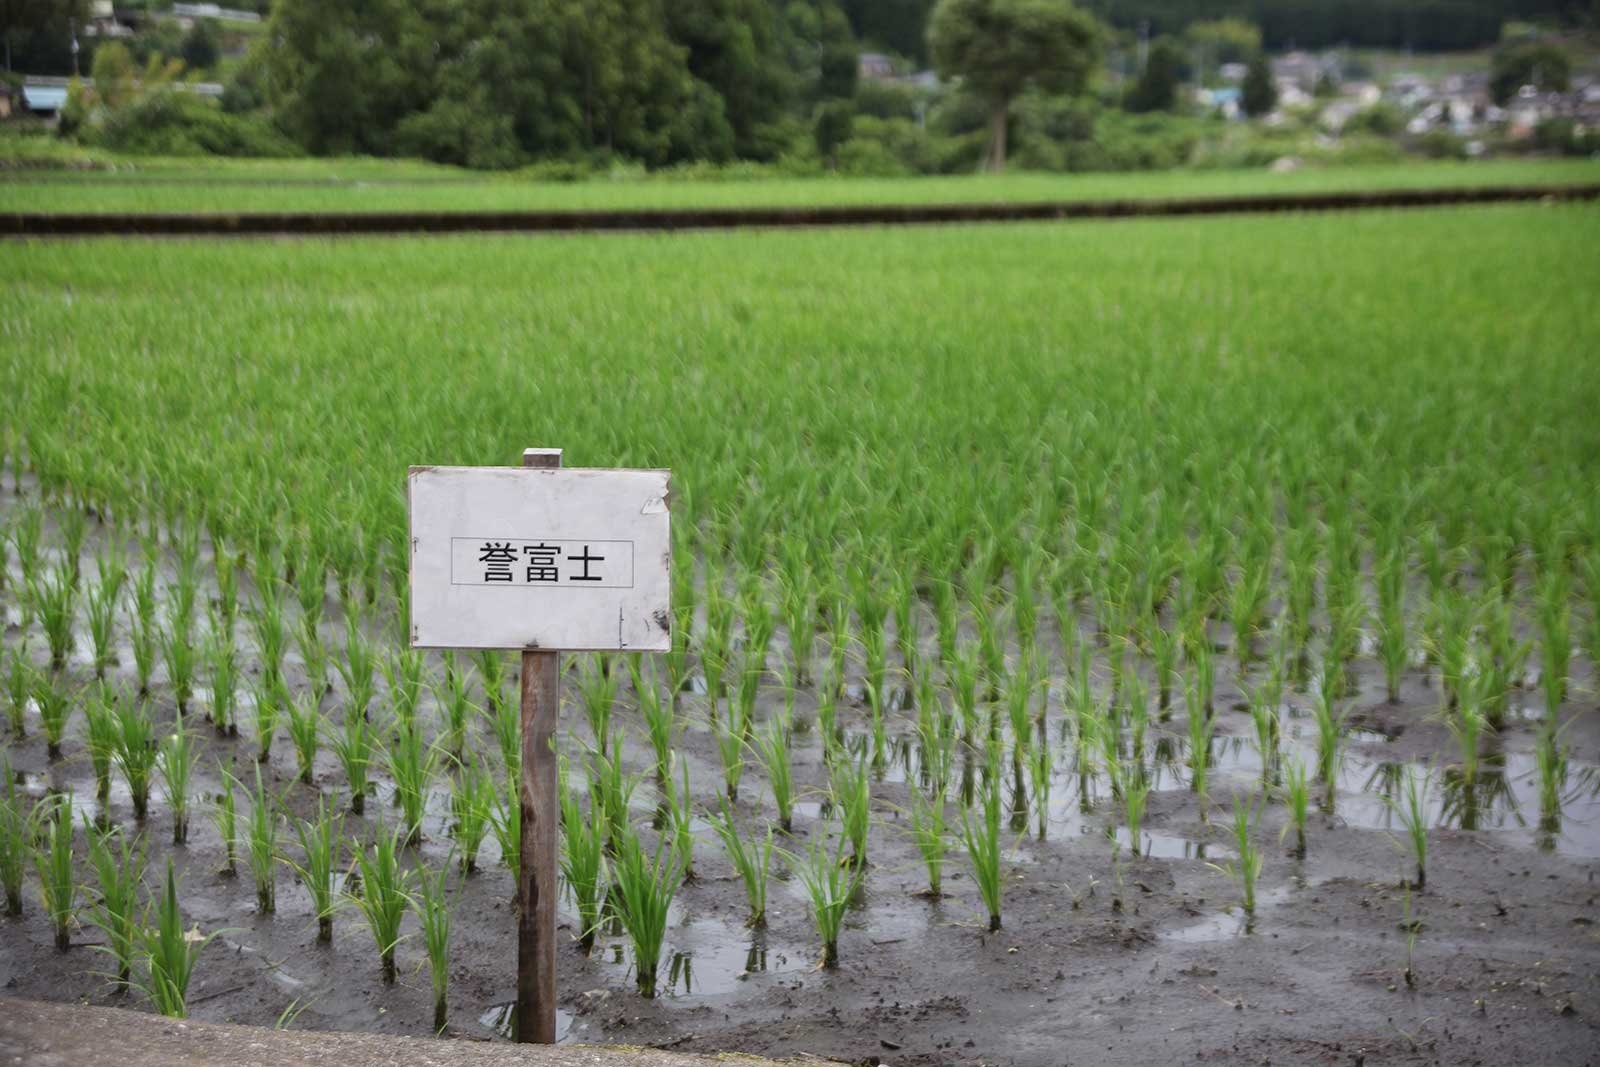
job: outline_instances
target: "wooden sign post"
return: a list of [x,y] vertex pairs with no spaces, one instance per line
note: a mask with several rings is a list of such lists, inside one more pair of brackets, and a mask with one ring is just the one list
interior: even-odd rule
[[554,1043],[556,1035],[557,770],[554,740],[560,714],[560,650],[666,651],[671,647],[669,471],[563,469],[560,449],[526,449],[522,468],[412,467],[408,477],[411,541],[411,645],[415,648],[521,649],[520,871],[518,877],[518,957],[515,1029],[519,1042]]

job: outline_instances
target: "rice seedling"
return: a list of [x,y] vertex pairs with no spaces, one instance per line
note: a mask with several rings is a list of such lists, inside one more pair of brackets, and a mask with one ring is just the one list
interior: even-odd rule
[[1310,789],[1309,772],[1303,760],[1297,758],[1285,762],[1283,769],[1283,783],[1281,791],[1289,818],[1283,829],[1284,836],[1293,827],[1296,837],[1295,858],[1304,859],[1306,852],[1306,841],[1305,832],[1309,806]]
[[1585,632],[1585,647],[1591,663],[1600,663],[1600,547],[1593,547],[1583,559],[1580,565],[1587,600],[1590,606],[1588,622]]
[[816,634],[816,603],[809,568],[803,562],[798,565],[797,573],[785,575],[780,603],[797,685],[806,685],[809,679]]
[[666,831],[671,840],[677,866],[685,882],[694,881],[696,876],[693,864],[694,856],[694,834],[691,796],[686,758],[680,757],[680,776],[676,781],[669,779],[670,786],[666,800],[668,823]]
[[325,726],[318,707],[318,700],[313,690],[288,700],[288,729],[296,754],[299,780],[306,785],[313,784],[314,767],[319,745]]
[[1537,585],[1537,613],[1541,636],[1541,682],[1545,696],[1545,720],[1552,724],[1559,723],[1559,708],[1566,699],[1568,671],[1572,648],[1570,624],[1570,586],[1563,563],[1558,563],[1543,574]]
[[949,849],[946,837],[947,826],[944,811],[944,789],[926,793],[914,788],[910,794],[910,834],[928,874],[928,897],[944,896],[944,857]]
[[622,763],[622,733],[620,729],[614,737],[610,757],[598,752],[592,752],[588,770],[593,815],[604,822],[608,846],[614,851],[630,830],[630,811],[631,797],[638,784],[638,778],[626,773]]
[[335,730],[330,727],[330,744],[341,767],[350,790],[350,812],[360,817],[365,811],[365,800],[370,787],[369,772],[374,761],[375,743],[372,730],[364,715],[353,708],[347,708],[342,720],[342,726]]
[[434,1005],[433,1030],[440,1034],[446,1026],[448,1014],[449,948],[454,910],[459,898],[459,886],[454,894],[448,892],[446,886],[449,866],[448,862],[432,873],[426,865],[419,866],[415,872],[418,891],[412,898],[412,909],[417,917],[428,961]]
[[887,648],[885,633],[881,629],[868,631],[863,634],[864,666],[864,685],[870,717],[872,744],[872,762],[875,767],[883,767],[887,752],[886,718],[887,708]]
[[106,671],[116,660],[114,644],[116,611],[121,595],[121,578],[115,585],[109,584],[103,576],[100,582],[89,588],[86,600],[86,620],[92,651],[94,668],[97,679],[103,679]]
[[58,671],[65,663],[72,646],[72,632],[76,614],[76,586],[72,575],[66,565],[52,569],[46,576],[28,581],[28,594],[35,613],[44,629],[50,653],[50,667]]
[[637,983],[642,997],[651,998],[655,996],[657,972],[670,906],[681,880],[675,849],[668,848],[665,840],[660,841],[652,857],[647,859],[644,847],[636,834],[629,832],[618,846],[610,898],[632,945]]
[[408,648],[391,654],[385,668],[390,707],[398,728],[403,731],[417,732],[417,713],[425,683],[425,660],[420,653]]
[[146,560],[131,588],[132,610],[132,627],[130,633],[130,648],[133,655],[139,696],[147,695],[160,645],[160,630],[157,618],[156,577],[155,561],[147,554]]
[[118,744],[119,729],[111,695],[103,685],[95,688],[84,702],[86,728],[85,740],[96,784],[96,796],[103,804],[110,795],[111,771]]
[[1405,610],[1406,561],[1402,551],[1392,550],[1377,557],[1375,582],[1378,594],[1377,635],[1379,654],[1384,667],[1388,700],[1392,703],[1398,702],[1400,695],[1400,680],[1409,660],[1410,653]]
[[437,749],[424,741],[420,727],[402,719],[397,722],[393,741],[385,749],[385,761],[395,788],[395,799],[402,811],[402,826],[406,845],[415,845],[421,841],[421,827],[428,793],[437,763]]
[[140,983],[141,988],[160,1014],[175,1018],[186,1018],[188,989],[198,957],[215,934],[201,936],[196,929],[184,931],[172,862],[169,857],[162,896],[154,905],[155,921],[140,930],[145,973]]
[[[39,569],[44,515],[40,507],[24,505],[21,509],[10,532],[18,563],[24,575],[33,574]],[[14,473],[21,475],[20,465]]]
[[1453,714],[1447,712],[1446,724],[1457,744],[1460,755],[1460,772],[1462,780],[1470,787],[1477,781],[1480,757],[1480,740],[1487,726],[1481,704],[1480,693],[1485,679],[1480,675],[1469,675],[1463,680],[1456,710]]
[[579,688],[592,737],[601,755],[605,757],[610,739],[610,722],[618,687],[618,679],[607,657],[598,654],[580,658],[579,663]]
[[823,944],[823,957],[820,965],[826,969],[836,968],[839,963],[838,943],[846,910],[865,879],[865,868],[844,856],[845,839],[841,837],[835,849],[830,852],[819,834],[813,837],[809,849],[803,856],[786,852],[781,853],[793,876],[799,879],[806,892],[812,918]]
[[5,695],[7,703],[7,715],[12,735],[19,741],[25,737],[25,717],[35,685],[34,670],[26,656],[24,646],[18,646],[10,649],[5,677]]
[[284,857],[305,886],[311,897],[318,926],[317,941],[331,944],[333,919],[339,903],[338,877],[340,844],[344,819],[327,806],[325,799],[319,798],[315,819],[293,820],[293,828],[301,850],[301,862],[297,864]]
[[678,729],[672,702],[662,700],[653,665],[648,672],[640,670],[640,656],[629,659],[629,667],[633,689],[639,702],[641,714],[655,759],[655,779],[663,791],[671,774],[671,753]]
[[1562,806],[1562,793],[1567,775],[1568,747],[1559,743],[1557,730],[1542,730],[1536,742],[1534,752],[1540,807],[1540,827],[1546,833],[1553,836],[1559,829]]
[[41,672],[33,674],[33,699],[47,743],[47,756],[51,761],[60,760],[62,753],[61,747],[74,704],[73,695],[67,688],[67,682],[63,675]]
[[1317,738],[1317,751],[1316,755],[1317,779],[1325,785],[1324,808],[1331,809],[1335,792],[1343,745],[1343,715],[1335,715],[1333,698],[1325,688],[1319,694],[1313,705]]
[[73,869],[73,816],[71,794],[62,794],[55,798],[42,801],[32,820],[42,826],[43,846],[33,854],[42,906],[55,932],[55,944],[58,951],[65,952],[71,947],[70,928],[76,912],[77,887]]
[[558,794],[561,811],[561,870],[578,912],[580,928],[578,938],[580,948],[586,956],[592,949],[595,936],[602,924],[607,881],[604,857],[605,837],[600,819],[586,819],[570,784],[566,762],[563,757],[559,763]]
[[1254,917],[1256,902],[1256,887],[1264,862],[1264,855],[1252,840],[1251,831],[1256,805],[1251,801],[1235,796],[1233,803],[1233,832],[1235,848],[1238,854],[1237,860],[1231,860],[1221,864],[1210,864],[1213,868],[1239,881],[1241,890],[1241,906],[1247,917]]
[[817,690],[817,703],[816,710],[818,731],[822,742],[824,762],[831,762],[841,742],[842,732],[838,723],[836,698],[837,684],[825,684]]
[[117,723],[116,749],[114,759],[128,787],[136,820],[143,822],[147,815],[150,783],[159,755],[153,725],[146,705],[140,700],[121,696],[116,699],[115,708]]
[[795,796],[792,770],[789,731],[783,721],[772,721],[755,739],[754,746],[765,773],[777,809],[779,829],[786,834],[792,832],[793,810]]
[[851,846],[851,863],[863,867],[867,860],[867,847],[870,818],[871,783],[866,761],[839,757],[831,764],[829,790],[832,807],[839,812],[844,836]]
[[202,655],[208,669],[211,696],[209,716],[220,736],[236,738],[238,731],[236,719],[240,673],[237,651],[233,641],[231,625],[224,616],[213,615]]
[[187,712],[200,659],[199,651],[191,638],[188,622],[174,619],[158,631],[159,641],[169,680],[180,714]]
[[180,722],[178,728],[161,741],[158,752],[157,768],[163,792],[173,815],[173,844],[180,845],[187,843],[189,823],[191,786],[196,755],[190,735]]
[[[1214,727],[1213,721],[1203,714],[1190,713],[1187,717],[1188,745],[1188,760],[1191,773],[1190,788],[1196,795],[1200,805],[1201,815],[1204,821],[1207,802],[1207,788],[1209,771],[1212,760],[1211,752]],[[1267,759],[1263,756],[1264,765]]]
[[294,640],[305,668],[309,692],[319,700],[331,687],[329,679],[329,653],[315,622],[306,616],[301,616],[299,623],[294,629]]
[[713,826],[745,889],[750,912],[745,925],[754,928],[764,928],[766,924],[767,885],[773,848],[773,834],[770,826],[766,827],[764,838],[758,837],[747,840],[741,835],[733,819],[732,810],[724,799],[722,806],[722,819],[713,821]]
[[360,895],[346,894],[346,898],[360,910],[374,939],[380,958],[383,984],[393,984],[396,978],[395,951],[401,937],[400,928],[408,902],[414,873],[402,867],[399,861],[402,837],[408,833],[403,826],[390,831],[379,825],[368,848],[355,848],[355,866],[360,878]]
[[959,647],[953,660],[947,662],[951,692],[963,728],[963,740],[969,748],[975,748],[978,722],[977,692],[979,668],[976,654],[969,644]]
[[520,708],[518,702],[509,698],[501,686],[487,689],[487,705],[485,713],[500,752],[502,764],[509,778],[520,779],[521,741]]
[[495,806],[491,821],[491,827],[504,864],[513,874],[520,893],[520,859],[521,855],[519,778],[508,778],[501,790],[497,792]]
[[[1152,785],[1142,766],[1138,763],[1125,764],[1113,775],[1119,785],[1129,841],[1129,851],[1136,856],[1140,855],[1143,850],[1142,824]],[[1108,766],[1117,766],[1113,761]]]
[[277,864],[280,853],[280,816],[277,800],[265,790],[258,764],[255,769],[255,786],[246,823],[246,855],[256,889],[258,914],[275,913]]
[[253,686],[254,729],[259,763],[266,763],[270,757],[272,743],[281,721],[284,706],[289,702],[289,695],[281,676],[265,673]]
[[1151,620],[1148,635],[1154,663],[1159,717],[1164,723],[1170,716],[1172,682],[1177,674],[1177,666],[1181,642],[1177,632],[1162,626],[1158,620]]
[[334,663],[346,690],[345,714],[364,718],[375,694],[377,662],[373,647],[361,630],[359,618],[353,614],[346,617],[345,656]]
[[221,872],[223,876],[231,878],[237,876],[237,820],[235,790],[236,781],[232,773],[219,765],[218,772],[221,786],[212,815],[213,822],[223,846],[224,854],[224,866]]
[[1432,784],[1432,771],[1426,768],[1409,767],[1402,779],[1399,799],[1385,797],[1405,833],[1404,841],[1415,863],[1416,876],[1411,886],[1420,893],[1425,887],[1429,821],[1427,796]]
[[118,990],[127,990],[140,943],[139,891],[142,887],[147,855],[143,838],[130,838],[119,830],[98,834],[85,819],[85,829],[89,844],[90,865],[96,877],[94,902],[84,909],[85,918],[102,932],[106,942],[98,947],[112,957],[115,967],[113,980]]
[[265,578],[257,583],[257,603],[248,614],[262,668],[262,688],[275,688],[282,680],[282,666],[288,640],[288,625],[284,614],[280,588],[275,579]]
[[1242,561],[1229,593],[1229,620],[1234,632],[1235,651],[1241,675],[1248,671],[1254,654],[1254,640],[1261,628],[1269,593],[1269,580],[1271,564],[1270,545],[1249,559]]
[[1049,798],[1051,778],[1053,771],[1053,756],[1051,747],[1046,738],[1042,736],[1034,747],[1029,762],[1030,778],[1037,821],[1037,836],[1042,842],[1045,838],[1049,814]]
[[[765,669],[771,639],[776,627],[776,618],[768,601],[761,580],[753,571],[747,571],[740,592],[740,611],[744,625],[744,656],[743,673],[759,679]],[[760,567],[761,561],[758,557],[754,565]]]
[[489,833],[494,811],[495,791],[491,775],[483,769],[477,756],[473,754],[466,763],[457,762],[458,770],[452,781],[451,804],[456,850],[464,877],[474,873],[482,843]]
[[745,766],[744,752],[745,745],[736,724],[730,723],[725,726],[717,719],[713,719],[711,724],[721,762],[727,799],[731,802],[737,802],[738,790]]
[[989,771],[982,801],[983,809],[981,821],[975,823],[970,810],[963,810],[960,835],[984,904],[988,911],[988,930],[994,932],[1001,930],[1001,898],[1002,892],[1000,814],[1001,809],[999,759],[997,750],[991,748],[988,759]]
[[30,819],[20,808],[10,765],[4,752],[0,750],[0,884],[6,896],[6,913],[14,918],[23,914],[23,883],[25,870],[33,854],[33,827]]
[[1402,918],[1401,927],[1406,935],[1406,961],[1403,973],[1403,979],[1407,987],[1414,989],[1417,983],[1416,973],[1414,964],[1416,943],[1422,927],[1421,921],[1414,916],[1413,897],[1410,886],[1404,885],[1402,891]]
[[238,615],[239,588],[238,583],[238,568],[234,557],[220,539],[213,535],[213,574],[217,591],[215,600],[216,616],[231,637]]
[[468,724],[475,709],[470,693],[467,675],[458,665],[453,654],[446,652],[444,658],[443,686],[436,692],[438,702],[444,713],[443,732],[443,742],[446,753],[458,761],[463,757],[467,743]]

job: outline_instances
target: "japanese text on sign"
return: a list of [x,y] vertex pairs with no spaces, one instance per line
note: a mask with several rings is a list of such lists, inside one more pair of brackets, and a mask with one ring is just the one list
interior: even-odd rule
[[557,586],[580,588],[632,588],[634,583],[634,543],[630,541],[452,537],[452,584],[520,587]]

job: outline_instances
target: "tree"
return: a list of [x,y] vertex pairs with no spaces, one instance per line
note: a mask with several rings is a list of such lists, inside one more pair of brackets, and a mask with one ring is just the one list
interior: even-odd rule
[[673,42],[687,50],[688,71],[718,93],[735,135],[738,155],[757,156],[757,130],[781,116],[791,92],[780,51],[779,27],[769,0],[670,0],[664,6],[667,32]]
[[194,71],[208,70],[217,64],[220,54],[220,49],[215,29],[210,21],[205,19],[196,19],[188,33],[183,37],[181,45],[181,56],[187,68]]
[[88,8],[87,0],[0,0],[0,32],[4,45],[4,70],[12,70],[12,46],[14,38],[65,28],[74,19],[81,27]]
[[843,0],[842,6],[857,37],[877,48],[902,55],[920,62],[927,57],[929,14],[934,5],[933,0]]
[[1204,55],[1208,69],[1224,63],[1246,62],[1261,49],[1261,31],[1253,23],[1237,18],[1223,18],[1215,20],[1192,22],[1183,33],[1186,41]]
[[990,112],[991,134],[988,164],[996,173],[1004,169],[1009,110],[1016,97],[1031,84],[1051,92],[1080,93],[1098,61],[1101,44],[1100,24],[1067,0],[940,0],[931,17],[928,41],[940,75],[961,78],[964,86],[986,101]]
[[1241,104],[1246,114],[1252,117],[1259,117],[1270,113],[1277,104],[1277,92],[1268,58],[1259,52],[1250,62],[1241,90]]
[[831,170],[837,169],[839,148],[849,140],[853,129],[854,117],[854,107],[846,100],[826,100],[817,107],[813,125],[813,135],[818,152],[826,167]]
[[1525,85],[1534,85],[1543,90],[1565,91],[1570,83],[1571,62],[1566,52],[1553,44],[1536,40],[1523,40],[1504,45],[1494,53],[1489,86],[1491,97],[1497,105],[1503,106]]
[[1127,110],[1135,112],[1170,111],[1177,108],[1179,89],[1186,57],[1180,45],[1171,37],[1159,37],[1151,44],[1144,68],[1135,84],[1128,90],[1124,103]]

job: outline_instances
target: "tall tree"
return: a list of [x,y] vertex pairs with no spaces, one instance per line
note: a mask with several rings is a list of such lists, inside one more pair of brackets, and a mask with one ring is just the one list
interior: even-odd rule
[[688,70],[720,95],[736,139],[737,154],[748,157],[759,155],[757,134],[760,127],[780,117],[790,96],[790,79],[783,60],[779,25],[769,0],[669,0],[663,5],[668,33],[673,41],[687,50]]
[[1258,117],[1270,113],[1277,104],[1277,90],[1272,76],[1270,63],[1264,54],[1258,52],[1251,60],[1241,87],[1241,105],[1247,116]]
[[1082,91],[1100,56],[1101,32],[1095,19],[1066,0],[940,0],[929,25],[929,45],[941,76],[962,78],[963,85],[985,100],[990,110],[991,136],[988,164],[995,173],[1004,170],[1007,126],[1012,101],[1031,84],[1052,92],[1073,93]]
[[1151,44],[1144,69],[1125,97],[1125,106],[1130,112],[1173,111],[1178,104],[1180,84],[1186,57],[1177,42],[1169,37],[1159,37]]

